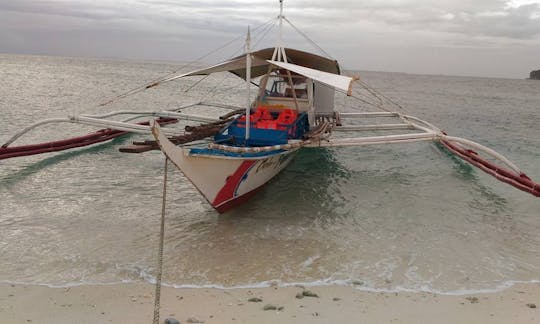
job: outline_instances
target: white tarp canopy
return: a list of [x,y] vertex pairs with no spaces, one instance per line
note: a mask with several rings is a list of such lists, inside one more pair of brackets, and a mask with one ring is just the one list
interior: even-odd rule
[[[286,51],[288,61],[302,67],[313,68],[322,73],[331,74],[340,74],[339,64],[334,60],[303,51],[287,48]],[[246,55],[244,54],[229,60],[209,67],[170,77],[166,79],[147,86],[147,88],[188,76],[207,75],[214,73],[228,71],[244,79],[246,76]],[[269,60],[273,57],[274,48],[267,48],[253,52],[252,53],[251,75],[253,79],[268,73]]]
[[[244,56],[214,65],[206,68],[193,71],[179,75],[171,77],[160,82],[163,83],[172,81],[183,77],[201,75],[208,75],[213,73],[242,70],[245,70],[246,66],[246,57]],[[252,57],[251,67],[255,67],[268,66],[268,62],[263,59],[256,57]]]
[[290,71],[304,76],[308,78],[319,82],[337,89],[340,89],[344,91],[350,96],[352,93],[352,82],[356,80],[357,78],[350,77],[321,71],[297,65],[289,63],[268,60],[267,62],[271,64]]
[[[261,59],[255,56],[252,61],[252,67],[260,69],[262,66],[267,72],[267,68],[270,64],[290,71],[304,76],[311,79],[332,87],[338,89],[345,91],[350,96],[352,92],[352,82],[356,80],[356,78],[341,75],[322,71],[298,65],[295,64]],[[201,75],[208,75],[213,73],[230,71],[228,72],[245,71],[245,57],[240,57],[216,65],[171,77],[160,82],[163,83],[175,80],[183,77]]]

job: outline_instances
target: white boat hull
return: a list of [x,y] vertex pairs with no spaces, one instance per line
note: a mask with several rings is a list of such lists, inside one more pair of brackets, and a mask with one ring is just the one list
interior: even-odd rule
[[156,123],[152,128],[152,132],[162,151],[175,165],[195,186],[208,201],[218,212],[222,213],[244,202],[252,196],[266,183],[275,176],[290,163],[298,148],[286,151],[280,150],[268,152],[263,155],[250,157],[244,157],[203,153],[194,153],[192,149],[179,147],[172,143],[160,130]]

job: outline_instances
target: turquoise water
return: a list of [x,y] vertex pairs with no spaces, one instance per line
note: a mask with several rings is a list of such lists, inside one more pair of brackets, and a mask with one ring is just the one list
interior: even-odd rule
[[[228,213],[219,216],[177,170],[169,171],[164,281],[176,286],[261,286],[275,280],[284,285],[298,283],[316,284],[364,282],[363,289],[386,290],[423,290],[447,293],[496,289],[518,282],[540,281],[540,200],[502,183],[462,162],[430,143],[413,144],[331,149],[303,149],[293,163],[248,203]],[[119,145],[146,137],[137,135],[86,148],[0,161],[0,281],[58,285],[152,281],[157,251],[164,158],[159,151],[136,155],[119,153]],[[172,108],[206,98],[211,101],[243,104],[242,83],[233,77],[206,79],[195,91],[185,92],[197,79],[168,84],[105,107],[96,107],[99,102],[176,69],[174,64],[96,59],[0,55],[0,142],[4,143],[14,132],[39,119],[124,109],[141,111]],[[362,79],[402,104],[409,112],[446,130],[449,134],[468,138],[495,149],[517,163],[530,177],[540,182],[540,81],[415,75],[395,73],[359,72]],[[61,124],[39,128],[21,139],[21,144],[92,132],[93,128]],[[338,95],[336,104],[341,111],[364,108]],[[234,89],[222,92],[214,90],[223,86]]]

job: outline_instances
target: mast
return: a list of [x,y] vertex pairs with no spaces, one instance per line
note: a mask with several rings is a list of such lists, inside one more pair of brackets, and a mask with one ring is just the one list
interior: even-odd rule
[[277,43],[272,56],[272,60],[282,61],[282,52],[284,52],[282,49],[283,39],[282,41],[283,34],[282,36],[283,22],[283,0],[279,0],[280,4],[280,12],[278,17],[279,21],[279,27],[278,38]]
[[283,44],[283,36],[282,32],[283,26],[283,0],[280,0],[280,6],[279,25],[279,29],[278,48],[278,61],[282,60],[281,59],[281,55]]
[[246,79],[247,95],[246,112],[245,114],[246,118],[245,139],[247,144],[250,134],[250,119],[251,109],[250,92],[251,74],[251,70],[250,35],[250,30],[248,25],[248,30],[246,40]]

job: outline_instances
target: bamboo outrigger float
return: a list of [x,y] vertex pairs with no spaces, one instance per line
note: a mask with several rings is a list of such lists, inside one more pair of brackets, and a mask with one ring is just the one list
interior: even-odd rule
[[[190,76],[204,76],[221,72],[229,72],[246,80],[247,100],[245,107],[200,102],[181,107],[175,111],[145,112],[121,111],[98,116],[83,116],[44,120],[31,125],[15,135],[0,148],[0,159],[58,151],[97,143],[130,133],[153,134],[155,141],[136,142],[133,146],[120,148],[124,152],[138,153],[159,148],[194,185],[218,212],[223,212],[245,201],[287,166],[300,149],[311,147],[335,147],[409,143],[427,141],[439,143],[452,153],[498,179],[540,198],[540,185],[534,182],[506,157],[482,145],[466,139],[450,136],[432,124],[399,111],[401,107],[357,78],[342,75],[339,64],[333,59],[302,51],[284,47],[281,40],[281,30],[284,20],[297,30],[283,15],[280,0],[279,39],[276,47],[254,51],[250,50],[250,34],[248,30],[245,54],[206,68],[168,77],[139,88],[143,90]],[[106,128],[92,134],[61,141],[15,147],[10,145],[28,131],[38,126],[59,122],[69,122]],[[383,111],[374,112],[340,113],[334,109],[334,97],[336,90]],[[183,109],[201,106],[232,110],[229,114],[217,118],[181,113]],[[187,135],[159,126],[183,120],[204,123],[198,126],[186,126]],[[401,132],[382,135],[344,137],[339,134],[375,132],[380,131]],[[257,96],[251,101],[250,91],[254,79],[259,80]],[[393,122],[358,124],[357,120],[392,119]],[[132,116],[124,121],[113,121],[104,118],[128,114]],[[136,124],[129,121],[142,116],[158,117]],[[356,95],[353,86],[356,81],[365,93]],[[197,140],[201,145],[193,146]],[[397,108],[394,112],[387,107]]]

